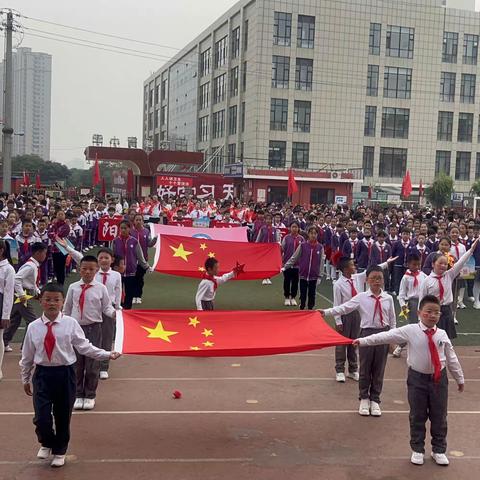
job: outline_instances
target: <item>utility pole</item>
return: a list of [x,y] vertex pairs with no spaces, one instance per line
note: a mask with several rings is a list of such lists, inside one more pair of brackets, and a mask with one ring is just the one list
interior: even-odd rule
[[13,15],[11,10],[7,12],[7,17],[5,30],[6,42],[4,65],[5,75],[4,99],[3,126],[2,132],[3,136],[2,157],[3,155],[3,191],[9,194],[11,193],[12,159],[13,133],[13,67],[12,63],[13,59],[12,52]]

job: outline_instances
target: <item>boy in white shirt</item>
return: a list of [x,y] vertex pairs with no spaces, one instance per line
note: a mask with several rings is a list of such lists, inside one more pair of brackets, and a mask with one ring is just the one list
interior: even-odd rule
[[431,426],[432,459],[439,465],[447,466],[449,462],[446,453],[448,387],[447,368],[455,379],[459,392],[464,392],[464,377],[462,369],[449,338],[445,331],[436,326],[440,318],[441,313],[440,302],[438,298],[428,294],[420,301],[418,315],[420,322],[416,324],[411,324],[375,335],[355,340],[354,344],[361,347],[404,342],[408,343],[408,352],[407,363],[409,367],[407,382],[410,411],[410,444],[412,449],[411,462],[421,466],[424,462],[426,423],[430,418]]

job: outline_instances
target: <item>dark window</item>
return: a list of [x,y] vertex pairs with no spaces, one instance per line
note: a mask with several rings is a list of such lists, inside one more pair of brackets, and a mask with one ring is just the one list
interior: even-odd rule
[[471,152],[457,152],[456,161],[455,176],[455,180],[460,181],[469,181],[470,179]]
[[285,131],[287,130],[288,114],[288,100],[282,99],[272,98],[271,101],[270,130]]
[[234,59],[238,57],[240,49],[240,27],[236,27],[232,32],[231,37],[231,58]]
[[200,142],[207,142],[209,137],[209,118],[210,117],[206,116],[205,117],[201,117],[199,120],[199,136]]
[[244,158],[244,142],[241,142],[240,145],[240,160],[243,164]]
[[387,27],[386,46],[386,56],[405,58],[413,58],[414,46],[414,28],[405,27],[388,25]]
[[374,147],[370,146],[364,146],[363,151],[363,173],[364,177],[373,177],[374,165]]
[[215,68],[222,67],[220,66],[226,65],[228,56],[228,36],[226,36],[221,39],[215,43],[214,58],[214,64]]
[[242,91],[244,92],[246,91],[247,79],[247,64],[246,60],[243,64],[242,75]]
[[459,142],[472,142],[473,129],[473,125],[474,115],[471,113],[459,113],[458,129],[457,140]]
[[311,116],[311,102],[307,101],[294,101],[294,131],[299,132],[310,132]]
[[155,112],[154,121],[154,128],[158,128],[159,124],[160,110],[156,110]]
[[274,38],[273,40],[275,45],[286,46],[290,46],[291,42],[291,27],[292,15],[289,13],[278,12],[274,12]]
[[479,39],[478,35],[468,34],[464,34],[464,40],[463,63],[465,64],[476,65],[478,56],[478,39]]
[[368,65],[367,80],[367,90],[366,92],[367,96],[378,96],[378,92],[379,70],[379,65]]
[[297,58],[296,61],[295,84],[295,88],[299,90],[312,91],[313,71],[313,60],[309,59]]
[[231,69],[230,74],[230,97],[234,97],[239,94],[238,93],[239,77],[239,68],[238,66]]
[[322,205],[333,204],[335,200],[335,189],[317,188],[310,188],[310,204],[318,205]]
[[235,163],[236,157],[236,144],[230,144],[228,145],[227,158],[227,164],[230,164]]
[[166,99],[166,94],[167,80],[163,80],[161,84],[161,99],[162,101]]
[[226,73],[214,78],[213,85],[213,104],[215,104],[225,100],[226,92]]
[[458,43],[458,33],[454,32],[444,32],[443,43],[442,61],[446,63],[457,63]]
[[456,74],[451,72],[441,72],[440,96],[440,100],[446,102],[455,102],[455,94]]
[[273,168],[284,168],[286,164],[286,147],[287,145],[285,141],[270,141],[269,146],[269,166]]
[[214,113],[212,122],[213,124],[213,138],[220,138],[224,136],[225,126],[225,112],[226,111],[222,110],[221,111]]
[[314,48],[315,28],[315,16],[298,15],[297,42],[297,46],[301,48]]
[[246,110],[246,106],[245,102],[242,102],[241,107],[241,132],[243,133],[245,130],[245,124]]
[[376,120],[377,106],[366,106],[365,111],[364,134],[364,136],[373,137],[375,136],[376,124]]
[[208,82],[200,86],[200,109],[209,108],[210,82]]
[[274,55],[272,59],[272,87],[279,88],[283,88],[287,89],[289,86],[290,57],[280,56],[276,56]]
[[299,142],[293,142],[292,151],[292,168],[304,169],[308,169],[309,165],[309,143]]
[[249,25],[249,21],[247,20],[246,19],[244,23],[243,40],[243,48],[245,52],[248,48],[248,41]]
[[385,178],[403,178],[406,172],[407,154],[407,149],[397,148],[380,148],[379,176]]
[[479,180],[480,178],[480,153],[477,153],[476,156],[476,163],[475,176],[475,180]]
[[229,109],[228,132],[229,135],[235,135],[237,132],[237,106],[235,105],[236,106],[231,106]]
[[166,106],[162,106],[160,112],[160,125],[162,126],[166,124]]
[[411,95],[412,69],[407,68],[389,67],[385,67],[384,80],[384,97],[406,99],[410,99]]
[[209,48],[200,54],[200,69],[201,75],[202,77],[210,73],[211,65],[211,49]]
[[451,151],[436,151],[435,168],[435,176],[437,176],[442,172],[450,176]]
[[472,104],[475,102],[476,74],[462,74],[461,78],[461,82],[460,103],[468,103]]
[[444,141],[452,141],[453,124],[454,114],[453,112],[440,111],[438,116],[437,133],[437,140]]
[[155,88],[155,98],[154,100],[155,104],[158,104],[159,98],[159,92],[160,86],[157,85]]
[[380,55],[381,39],[381,24],[375,23],[370,23],[369,44],[369,54],[374,55]]
[[401,138],[408,139],[409,123],[409,109],[396,108],[384,107],[382,114],[382,129],[381,133],[382,137],[391,138]]

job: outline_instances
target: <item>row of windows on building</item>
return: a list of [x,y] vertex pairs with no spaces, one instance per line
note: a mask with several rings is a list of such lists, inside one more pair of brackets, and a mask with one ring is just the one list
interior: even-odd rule
[[[240,54],[241,36],[240,27],[237,27],[232,30],[230,37],[230,46],[229,43],[229,36],[227,35],[215,42],[213,49],[213,70],[221,67],[227,65],[229,58],[229,50],[230,52],[230,59],[234,59],[238,58]],[[200,53],[200,77],[203,77],[211,73],[212,69],[212,48],[210,47]],[[248,44],[248,20],[245,19],[243,33],[243,50],[247,52]]]
[[146,87],[145,96],[147,98],[147,90],[148,92],[148,101],[145,97],[145,104],[148,102],[148,107],[153,107],[154,103],[156,106],[160,101],[164,101],[166,99],[167,89],[167,81],[165,78],[161,83],[157,85],[153,88]]
[[[474,115],[473,113],[466,113],[460,112],[458,115],[457,142],[466,142],[470,143],[473,141]],[[454,112],[440,111],[438,116],[437,133],[437,139],[441,141],[453,141]],[[480,142],[480,120],[477,135],[477,142]]]
[[240,119],[238,120],[238,106],[236,105],[229,107],[228,111],[223,110],[213,113],[211,120],[209,115],[204,116],[199,118],[198,127],[198,142],[208,142],[211,134],[211,139],[219,139],[224,137],[226,132],[228,136],[237,134],[238,125],[238,121],[240,122],[240,130],[243,134],[245,130],[245,103],[243,102],[240,108]]
[[[401,178],[405,176],[407,165],[407,149],[401,148],[389,148],[381,147],[378,168],[378,177],[383,178]],[[460,151],[456,151],[455,176],[455,180],[460,181],[471,181],[471,175],[472,152]],[[444,171],[449,176],[451,173],[451,151],[437,151],[435,161],[435,176]],[[375,152],[375,147],[371,146],[364,146],[363,151],[363,169],[364,177],[374,177]],[[475,180],[480,179],[480,152],[476,154],[475,176]]]
[[[283,12],[274,12],[274,18],[273,41],[274,45],[289,47],[291,46],[292,28],[292,14]],[[298,15],[297,22],[297,47],[310,49],[314,48],[315,34],[315,16]]]
[[[274,55],[272,58],[272,87],[277,88],[288,89],[290,81],[290,57]],[[296,58],[295,75],[295,89],[297,90],[312,91],[313,73],[313,59]]]
[[[412,59],[414,54],[415,29],[408,27],[387,25],[386,38],[386,48],[385,52],[387,56]],[[459,32],[450,32],[444,31],[442,51],[442,61],[445,63],[457,63],[458,58]],[[478,46],[479,36],[475,34],[469,34],[465,33],[463,36],[463,53],[462,60],[463,64],[472,65],[476,65],[478,58]],[[371,23],[369,37],[369,53],[372,55],[380,55],[382,34],[382,25],[378,23]]]
[[[270,129],[277,131],[287,131],[288,123],[288,99],[271,98],[270,125]],[[293,130],[296,132],[310,132],[311,124],[311,101],[304,101],[294,100]]]
[[[268,166],[274,168],[286,168],[287,141],[270,141],[269,145]],[[305,142],[292,142],[292,149],[291,164],[292,168],[305,169],[309,169],[309,143]]]

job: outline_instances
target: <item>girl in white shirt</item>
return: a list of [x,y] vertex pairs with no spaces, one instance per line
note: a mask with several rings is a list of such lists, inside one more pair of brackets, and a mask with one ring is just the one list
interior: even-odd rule
[[4,348],[3,335],[4,329],[8,327],[10,323],[10,316],[13,304],[14,296],[15,271],[11,263],[9,252],[9,247],[8,242],[0,238],[0,380],[3,378],[2,367],[4,352]]

